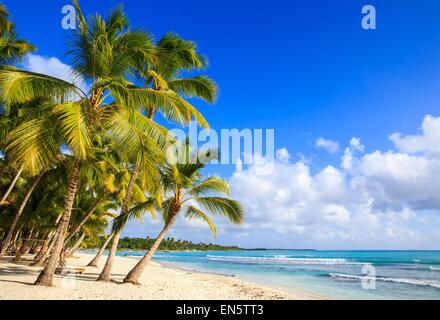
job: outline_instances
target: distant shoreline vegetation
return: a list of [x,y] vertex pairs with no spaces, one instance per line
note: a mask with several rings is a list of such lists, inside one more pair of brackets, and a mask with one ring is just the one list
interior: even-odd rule
[[[158,249],[160,251],[190,251],[194,250],[201,251],[233,251],[244,250],[236,246],[225,246],[209,243],[194,243],[190,241],[183,240],[171,238],[168,238],[163,240]],[[118,248],[119,251],[141,251],[148,250],[154,243],[156,239],[147,237],[148,238],[134,238],[126,237],[120,239],[120,242]],[[91,243],[85,242],[82,249],[99,249],[103,244],[106,238],[101,237],[98,243]]]

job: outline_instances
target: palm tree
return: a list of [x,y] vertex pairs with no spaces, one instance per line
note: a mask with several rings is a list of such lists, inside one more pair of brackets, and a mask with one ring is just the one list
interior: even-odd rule
[[[66,242],[68,232],[76,234],[87,224],[92,207],[80,223],[84,222],[80,228],[69,227],[76,196],[87,188],[86,168],[98,161],[102,136],[112,142],[127,161],[128,177],[125,187],[119,189],[117,200],[121,207],[121,216],[125,217],[131,207],[145,201],[145,193],[154,194],[159,179],[157,168],[164,158],[166,130],[152,121],[155,112],[160,112],[167,118],[184,125],[194,118],[201,126],[208,127],[207,122],[195,107],[188,102],[185,98],[199,97],[209,102],[214,102],[217,91],[215,84],[205,77],[182,81],[181,73],[200,69],[206,66],[206,58],[197,54],[195,44],[170,35],[166,36],[155,47],[152,37],[144,31],[129,30],[127,18],[121,8],[116,9],[106,18],[96,15],[86,20],[76,0],[73,1],[77,11],[78,27],[70,39],[68,55],[74,70],[75,83],[5,65],[0,66],[0,93],[2,101],[1,135],[8,138],[0,146],[3,154],[2,167],[16,173],[8,187],[11,191],[22,174],[29,183],[44,173],[54,168],[64,168],[66,173],[57,190],[52,190],[45,185],[24,194],[30,198],[14,237],[36,230],[31,236],[41,235],[46,239],[44,247],[38,255],[38,261],[48,261],[35,284],[51,286],[54,272]],[[15,121],[13,117],[3,118],[4,111],[14,113],[25,104],[37,104],[43,112]],[[5,31],[2,36],[13,34],[7,26],[0,7],[0,29]],[[134,85],[133,81],[139,74],[145,78],[145,86]],[[116,251],[119,238],[114,234],[111,258]],[[22,54],[12,54],[9,60],[5,59],[0,62],[6,64]],[[64,208],[59,208],[60,196],[63,192]],[[49,203],[49,214],[44,214],[44,206]],[[87,89],[76,83],[87,83]],[[51,203],[48,199],[51,195],[56,196]],[[7,131],[3,125],[4,120],[8,124]],[[68,148],[68,154],[61,151]],[[16,40],[14,35],[8,40]]]
[[[220,177],[213,176],[205,177],[200,172],[206,165],[196,160],[184,164],[167,164],[161,167],[162,183],[164,200],[160,208],[164,222],[164,227],[156,239],[153,245],[139,262],[128,274],[124,280],[125,283],[129,283],[138,284],[140,276],[160,245],[165,236],[173,225],[180,213],[183,212],[184,216],[190,219],[199,219],[206,222],[209,226],[215,238],[216,236],[216,229],[214,224],[208,214],[209,213],[226,217],[234,224],[238,224],[242,223],[244,214],[241,205],[237,202],[228,198],[214,195],[219,194],[226,195],[230,195],[230,189],[228,183]],[[151,207],[151,200],[133,209],[134,211],[143,210]]]
[[[95,142],[93,157],[83,164],[83,178],[87,183],[82,186],[82,193],[77,196],[76,202],[78,203],[77,208],[80,213],[72,218],[78,219],[69,231],[64,243],[64,253],[69,242],[82,228],[92,217],[97,215],[104,207],[115,210],[117,209],[116,203],[119,191],[114,185],[116,178],[121,172],[121,161],[123,161],[118,153],[120,151],[116,145],[110,142],[109,138],[104,135],[97,135],[94,140]],[[63,254],[61,258],[63,261]]]
[[111,233],[106,238],[103,244],[100,249],[95,256],[90,262],[87,266],[93,267],[97,267],[100,259],[108,245],[112,239],[114,235],[115,234]]
[[44,172],[43,172],[33,179],[33,180],[30,184],[24,195],[23,199],[20,206],[15,215],[12,223],[4,240],[0,249],[0,257],[2,257],[5,253],[9,245],[15,231],[16,227],[23,212],[27,203],[29,200],[32,193],[40,181],[44,174]]
[[[85,93],[83,89],[75,84],[52,77],[5,66],[0,67],[0,88],[5,104],[9,106],[42,98],[50,100],[53,104],[47,117],[32,120],[20,126],[9,135],[9,143],[6,149],[14,167],[22,168],[31,174],[37,174],[49,166],[51,159],[59,157],[60,145],[67,145],[72,154],[69,164],[70,171],[64,205],[64,211],[58,226],[57,236],[49,259],[44,269],[35,284],[50,286],[63,245],[69,222],[73,203],[78,187],[81,166],[89,157],[92,152],[94,133],[101,131],[113,134],[120,129],[122,116],[120,112],[122,108],[133,109],[133,104],[156,104],[160,105],[175,104],[166,94],[157,94],[152,90],[140,90],[130,87],[125,79],[140,61],[148,61],[154,52],[154,47],[151,42],[151,37],[145,32],[128,30],[127,20],[122,10],[116,9],[106,20],[98,15],[90,20],[90,27],[86,22],[77,1],[73,1],[76,7],[79,26],[69,43],[71,48],[69,51],[76,76],[91,83],[90,94]],[[154,157],[157,153],[153,138],[147,136],[143,138],[144,150]],[[158,130],[156,126],[144,120],[144,125],[149,126],[150,131]],[[132,133],[125,131],[126,137],[118,137],[128,143]]]
[[209,103],[213,103],[217,100],[218,89],[216,83],[208,77],[204,75],[189,77],[182,77],[182,75],[195,72],[208,67],[208,61],[206,57],[198,53],[197,46],[195,42],[183,39],[173,33],[168,33],[156,44],[156,58],[153,63],[145,67],[140,67],[139,72],[144,79],[145,87],[153,89],[153,90],[166,93],[172,96],[184,106],[187,111],[183,113],[176,109],[158,105],[148,105],[144,107],[148,117],[152,119],[158,110],[166,118],[173,120],[178,123],[187,123],[192,118],[197,121],[199,125],[206,128],[210,126],[196,108],[185,100],[189,98],[197,98]]
[[10,16],[8,11],[4,4],[0,4],[0,64],[3,64],[15,62],[19,60],[29,53],[35,50],[35,47],[31,44],[23,40],[17,39],[17,36],[14,31],[14,24],[9,20]]
[[[139,66],[138,71],[140,75],[144,77],[145,89],[133,85],[134,90],[152,90],[158,94],[165,94],[175,102],[174,104],[152,104],[146,105],[142,104],[138,105],[139,111],[147,114],[148,119],[153,119],[156,112],[160,112],[165,118],[173,121],[179,124],[186,125],[193,119],[197,121],[202,127],[209,128],[208,123],[196,108],[185,100],[185,98],[197,97],[211,103],[215,101],[217,94],[217,87],[215,83],[207,77],[202,76],[191,79],[182,79],[178,77],[182,72],[198,70],[207,66],[207,62],[206,58],[197,53],[197,47],[194,42],[184,40],[173,34],[167,34],[157,45],[156,56],[152,63],[145,61]],[[122,225],[116,226],[114,228],[112,243],[106,263],[98,279],[100,281],[109,281],[113,264],[122,230]],[[129,186],[121,208],[120,216],[122,221],[128,214],[132,195],[130,186],[134,184],[139,173],[146,172],[135,160]],[[135,153],[143,152],[140,150],[136,150]],[[165,81],[170,80],[170,85]],[[164,79],[160,74],[164,74]],[[176,91],[171,90],[175,87]],[[148,174],[152,174],[151,170]]]
[[72,221],[71,226],[65,240],[64,251],[66,251],[69,243],[74,237],[84,229],[88,224],[103,218],[114,218],[114,214],[110,211],[117,210],[117,205],[111,196],[107,197],[103,195],[94,196],[93,193],[96,193],[91,189],[87,189],[83,188],[76,196],[74,209],[72,211]]
[[[20,61],[24,56],[32,52],[36,49],[33,45],[23,40],[17,39],[14,29],[14,25],[10,20],[10,15],[5,5],[0,3],[0,64],[9,64]],[[0,130],[0,136],[2,141],[6,141],[5,134],[10,127],[10,123],[14,120],[8,119],[6,124],[4,117],[5,117],[4,113],[8,111],[0,104],[0,118],[4,118],[0,120],[2,128]],[[18,170],[8,189],[0,200],[0,205],[4,203],[12,190],[22,171],[23,170]],[[1,145],[3,143],[0,142],[0,154],[3,148]],[[3,172],[4,168],[2,165],[0,172]]]
[[[129,137],[131,143],[127,144],[124,139],[120,140],[116,139],[121,145],[129,145],[134,147],[127,149],[126,156],[135,164],[130,168],[131,172],[129,180],[121,206],[120,216],[125,216],[129,210],[134,192],[137,191],[138,196],[145,197],[142,190],[153,191],[157,188],[158,179],[156,167],[152,168],[152,162],[158,164],[163,158],[162,154],[155,156],[145,148],[146,144],[145,139],[153,134],[144,123],[145,121],[150,122],[151,120],[136,112],[134,123],[125,123],[124,125],[115,127],[114,130],[118,133],[117,137]],[[122,229],[113,233],[112,243],[106,263],[101,273],[98,278],[99,281],[109,281],[114,260],[121,234]],[[165,150],[165,141],[158,138],[158,142],[161,141],[162,150]],[[139,188],[137,182],[142,184],[144,188]],[[142,182],[138,179],[140,174],[144,181]],[[142,175],[141,168],[145,169]],[[121,125],[124,122],[120,121]]]
[[[109,218],[115,218],[114,210],[117,208],[116,202],[109,200],[105,200],[99,201],[97,205],[95,199],[91,199],[89,192],[90,191],[84,190],[82,194],[78,196],[76,202],[79,206],[76,220],[81,220],[79,224],[75,224],[71,231],[70,231],[68,239],[66,239],[66,250],[70,240],[76,240],[70,249],[66,251],[66,257],[71,256],[80,246],[85,238],[98,240],[100,234],[104,233],[108,226]],[[80,212],[85,210],[81,209],[83,208],[89,207],[92,202],[94,207],[93,214],[85,221]],[[81,234],[82,235],[78,238],[77,234]],[[89,201],[85,200],[89,197]]]
[[17,172],[15,172],[11,182],[10,183],[8,188],[5,192],[3,196],[0,200],[0,206],[4,204],[15,186],[23,171],[23,167],[20,167]]

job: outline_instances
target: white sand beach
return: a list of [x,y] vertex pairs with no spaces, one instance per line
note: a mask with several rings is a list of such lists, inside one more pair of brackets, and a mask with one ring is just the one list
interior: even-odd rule
[[[113,273],[113,281],[109,283],[95,282],[105,261],[105,256],[99,264],[99,268],[87,267],[84,274],[75,276],[69,275],[62,276],[57,275],[54,282],[55,286],[50,288],[32,285],[41,269],[29,266],[28,262],[11,263],[9,259],[4,258],[0,260],[0,299],[21,300],[147,300],[196,300],[200,299],[217,300],[253,300],[258,299],[265,300],[320,299],[307,293],[300,292],[293,294],[249,283],[233,277],[203,273],[193,272],[163,266],[153,262],[147,267],[141,279],[142,285],[121,284],[123,278],[136,263],[136,259],[124,257],[116,257]],[[83,267],[94,257],[90,254],[80,253],[68,261],[69,266]]]

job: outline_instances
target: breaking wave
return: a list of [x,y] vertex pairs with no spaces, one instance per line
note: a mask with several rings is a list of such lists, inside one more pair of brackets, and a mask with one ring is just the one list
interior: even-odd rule
[[346,259],[334,258],[294,258],[280,255],[272,257],[253,257],[231,256],[224,256],[206,255],[207,260],[226,262],[244,263],[263,264],[281,264],[304,265],[360,265],[365,263],[348,261]]
[[334,273],[330,273],[330,277],[337,278],[349,280],[373,280],[385,282],[390,282],[408,284],[422,286],[429,286],[440,289],[440,282],[437,281],[427,280],[412,279],[402,278],[379,277],[363,276],[351,275]]

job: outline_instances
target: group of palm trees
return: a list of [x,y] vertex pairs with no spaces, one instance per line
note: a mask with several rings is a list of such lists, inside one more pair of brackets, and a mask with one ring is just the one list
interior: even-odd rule
[[[96,266],[107,245],[111,243],[106,263],[98,280],[109,281],[120,237],[126,222],[131,219],[141,219],[145,213],[160,213],[165,226],[147,253],[123,281],[129,283],[139,283],[139,277],[180,213],[188,218],[206,221],[215,236],[216,228],[208,214],[227,217],[232,223],[239,224],[243,221],[243,210],[239,203],[229,198],[230,189],[226,181],[216,176],[203,176],[202,171],[205,165],[187,142],[170,139],[169,130],[155,121],[156,114],[170,123],[185,125],[194,120],[204,128],[210,127],[203,116],[191,103],[191,99],[197,98],[209,103],[216,102],[217,86],[209,77],[195,74],[207,66],[207,59],[198,52],[196,44],[170,32],[157,41],[148,33],[142,30],[132,30],[122,8],[118,8],[105,17],[97,14],[85,18],[78,3],[74,0],[78,25],[69,37],[67,55],[73,70],[71,82],[46,75],[26,71],[16,67],[18,61],[36,48],[25,41],[17,39],[6,8],[0,4],[0,198],[0,256],[14,255],[14,260],[19,261],[25,253],[34,254],[32,264],[44,267],[34,284],[52,286],[55,271],[64,266],[66,258],[74,253],[85,239],[98,239],[109,230],[105,243],[95,258],[89,265]],[[169,161],[167,155],[172,146],[186,161]],[[218,151],[210,150],[208,157],[218,157]]]

